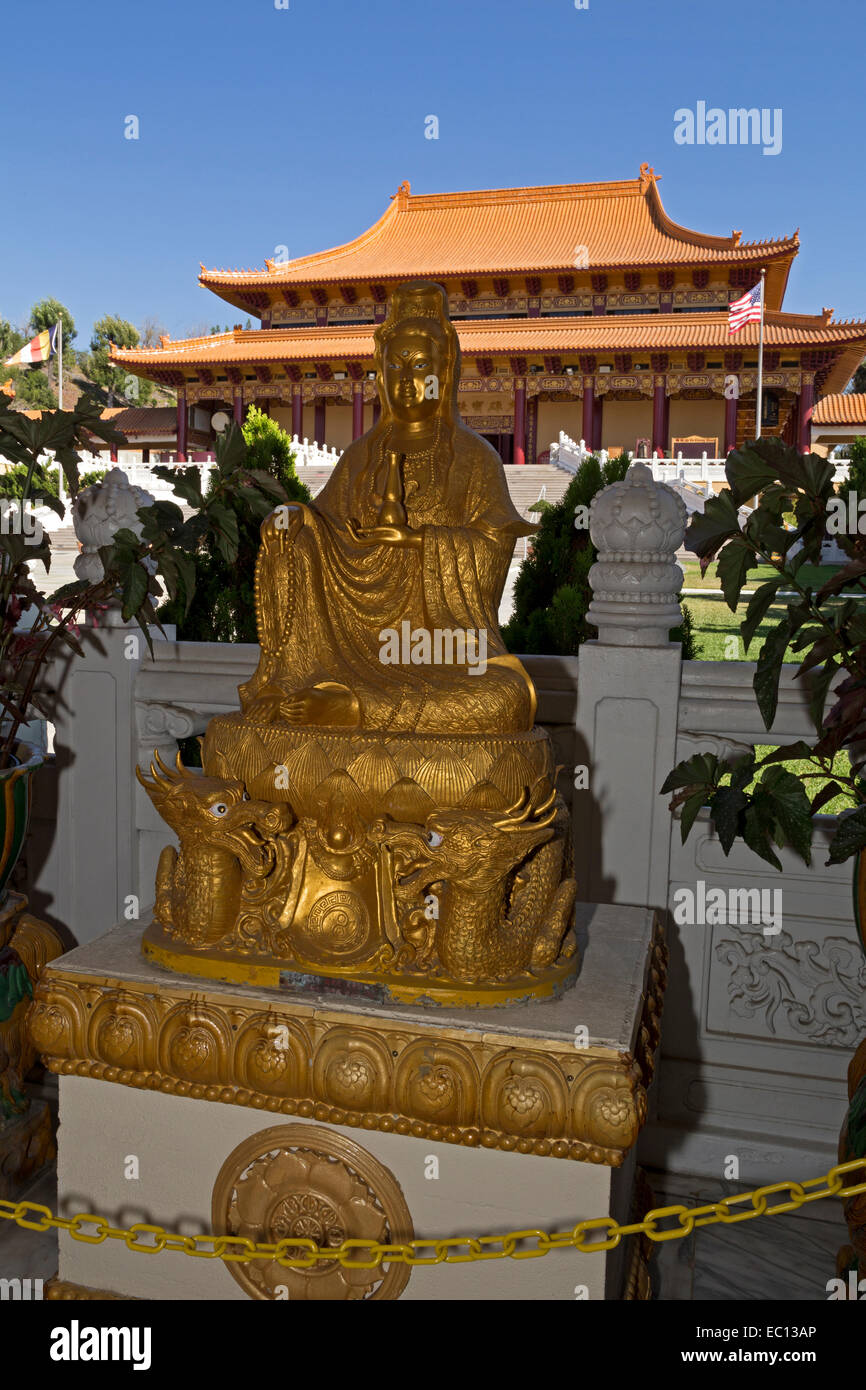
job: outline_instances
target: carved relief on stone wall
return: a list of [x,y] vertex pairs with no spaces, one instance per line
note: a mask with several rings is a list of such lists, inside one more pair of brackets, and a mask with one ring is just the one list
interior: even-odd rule
[[822,942],[795,939],[788,931],[766,936],[760,928],[745,931],[730,923],[715,948],[715,958],[728,966],[727,992],[729,1015],[758,1023],[758,1033],[786,1041],[808,1038],[827,1046],[851,1048],[866,1030],[864,995],[866,988],[866,962],[857,946],[846,938],[828,937]]

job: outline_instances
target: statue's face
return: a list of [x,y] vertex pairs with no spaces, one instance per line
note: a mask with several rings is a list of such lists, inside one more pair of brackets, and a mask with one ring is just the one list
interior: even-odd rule
[[444,353],[441,345],[436,337],[417,328],[397,328],[386,345],[383,355],[383,367],[386,396],[392,413],[398,420],[407,423],[421,423],[437,414],[443,391]]

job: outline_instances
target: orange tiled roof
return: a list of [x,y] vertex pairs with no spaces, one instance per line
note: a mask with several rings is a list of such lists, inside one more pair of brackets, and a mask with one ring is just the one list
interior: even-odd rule
[[[126,434],[141,434],[174,432],[176,427],[176,406],[141,407],[120,406],[103,408],[100,414],[101,419],[107,421]],[[45,411],[30,409],[19,412],[31,419],[40,419],[43,413],[53,414],[53,407]]]
[[812,415],[812,424],[841,425],[866,425],[866,393],[840,393],[826,396],[815,406]]
[[[175,437],[177,422],[177,411],[174,405],[148,407],[135,407],[125,406],[105,408],[101,411],[101,419],[107,421],[129,438],[134,437],[146,439],[164,435]],[[31,419],[39,419],[43,413],[53,414],[53,408],[44,411],[29,409],[19,412]]]
[[156,434],[175,434],[177,414],[175,405],[147,407],[123,407],[106,409],[102,413],[102,418],[110,420],[113,426],[128,436],[144,436]]
[[[757,349],[760,327],[751,323],[734,336],[728,334],[727,313],[708,313],[624,316],[616,315],[575,318],[495,319],[455,323],[464,354],[621,351],[636,350],[652,351],[695,347]],[[374,324],[358,325],[262,330],[234,330],[229,333],[171,342],[160,348],[112,349],[112,362],[149,369],[206,365],[372,357]],[[826,317],[766,312],[765,345],[831,347],[866,341],[866,322],[833,322]]]
[[591,269],[654,265],[766,263],[769,258],[793,258],[799,246],[799,235],[761,242],[742,242],[740,231],[727,236],[711,236],[677,225],[665,212],[657,188],[657,175],[645,164],[637,180],[414,195],[406,181],[380,219],[362,235],[338,247],[285,262],[268,261],[264,270],[207,270],[203,265],[199,283],[228,298],[231,287],[274,288],[299,284],[481,274],[502,274],[574,269],[577,246],[585,247]]

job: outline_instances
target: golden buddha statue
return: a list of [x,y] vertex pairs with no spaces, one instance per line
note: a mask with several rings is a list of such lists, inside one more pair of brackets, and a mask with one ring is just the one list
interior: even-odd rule
[[555,781],[549,738],[534,725],[535,689],[520,661],[505,650],[496,617],[516,538],[533,531],[511,504],[500,459],[490,446],[459,420],[460,348],[441,286],[417,280],[396,288],[374,337],[381,420],[346,450],[314,504],[278,507],[264,523],[256,574],[256,612],[261,651],[257,672],[240,690],[241,710],[212,719],[203,742],[204,777],[153,763],[146,789],[181,841],[180,855],[167,847],[159,864],[154,922],[145,934],[144,951],[174,969],[276,985],[301,978],[350,981],[385,998],[483,1005],[554,993],[573,980],[578,962],[571,920],[574,897],[569,818]]
[[[375,332],[375,360],[383,398],[381,421],[347,448],[314,505],[279,508],[264,525],[256,578],[256,608],[262,653],[258,672],[240,694],[248,721],[380,729],[395,732],[500,732],[530,729],[535,709],[533,686],[519,660],[507,653],[498,629],[497,612],[516,539],[535,529],[520,518],[511,503],[499,457],[489,444],[460,421],[456,408],[461,354],[442,288],[430,282],[411,282],[395,290],[385,322]],[[463,660],[440,665],[411,660],[413,634],[461,633]],[[399,634],[407,660],[384,666],[382,656],[385,632]]]

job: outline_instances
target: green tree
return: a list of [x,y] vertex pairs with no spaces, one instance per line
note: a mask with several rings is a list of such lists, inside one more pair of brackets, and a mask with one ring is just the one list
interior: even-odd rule
[[[187,611],[181,599],[165,604],[159,611],[160,621],[176,624],[178,640],[198,641],[257,642],[254,607],[254,576],[262,516],[252,511],[243,498],[247,490],[238,488],[223,510],[226,532],[238,541],[236,552],[230,561],[204,537],[193,556],[196,569],[196,591]],[[290,501],[311,501],[310,493],[295,473],[290,439],[275,421],[253,405],[241,432],[232,426],[219,443],[218,468],[212,475],[206,498],[237,474],[247,473],[259,489],[269,488],[275,506]]]
[[857,368],[850,384],[852,391],[856,393],[866,393],[866,358]]
[[58,399],[55,391],[52,387],[44,370],[35,366],[8,369],[14,387],[17,404],[32,409],[55,409],[58,405]]
[[71,346],[77,334],[73,317],[67,308],[54,298],[46,298],[34,304],[30,310],[29,325],[33,335],[51,328],[60,320],[62,324],[64,354],[69,347],[71,353]]
[[26,340],[24,334],[15,329],[10,322],[4,319],[0,319],[0,364],[19,350]]
[[[55,298],[47,298],[35,303],[30,310],[28,330],[32,335],[51,329],[60,321],[62,325],[62,342],[64,375],[65,380],[76,357],[72,345],[77,333],[70,311]],[[56,407],[58,403],[54,391],[49,384],[47,373],[43,384],[38,379],[43,373],[29,369],[26,381],[22,378],[18,395],[20,400],[35,408]],[[59,368],[55,357],[54,376],[57,383]]]
[[850,492],[854,492],[859,500],[866,497],[866,437],[856,437],[849,447],[848,453],[849,473],[848,479],[839,484],[838,495],[846,501]]
[[114,406],[117,395],[128,403],[148,404],[153,397],[153,384],[146,380],[141,380],[123,368],[112,364],[109,357],[111,344],[125,348],[137,347],[140,340],[139,332],[133,324],[115,315],[106,315],[95,323],[90,345],[91,351],[83,363],[89,379],[106,392],[109,406]]
[[305,485],[297,478],[294,465],[295,456],[292,449],[290,438],[274,419],[253,404],[248,410],[242,432],[247,448],[246,467],[270,474],[281,484],[289,499],[293,501],[310,501],[311,497]]
[[574,654],[592,632],[584,618],[592,596],[587,575],[597,556],[588,531],[588,509],[594,495],[603,487],[624,477],[630,459],[625,455],[602,466],[596,456],[585,458],[559,503],[542,509],[540,527],[533,539],[531,552],[521,566],[514,587],[514,615],[502,631],[510,652],[554,654]]

